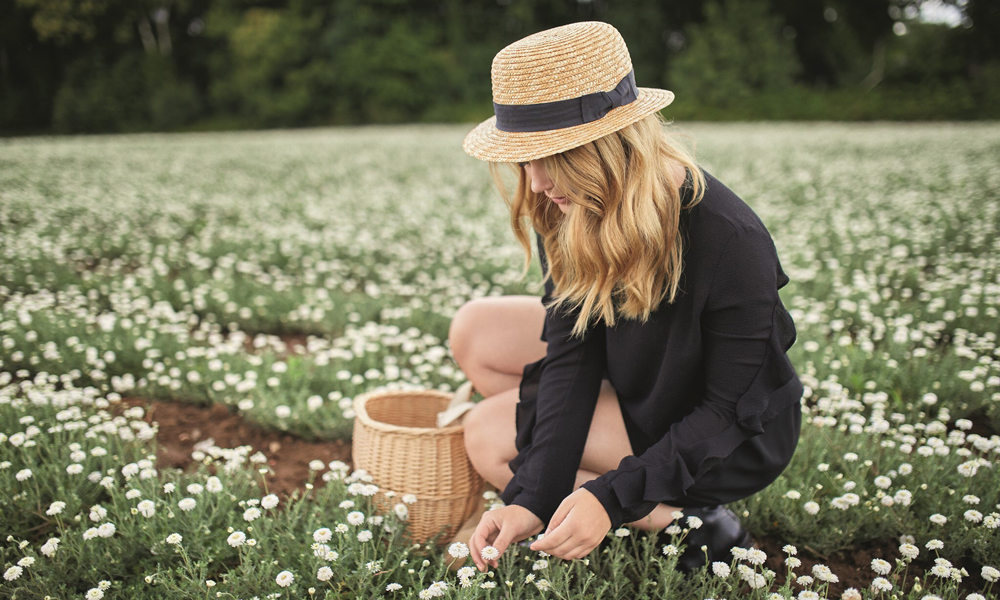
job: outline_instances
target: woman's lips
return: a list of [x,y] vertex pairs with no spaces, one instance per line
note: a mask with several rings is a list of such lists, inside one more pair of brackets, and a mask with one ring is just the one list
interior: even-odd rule
[[550,198],[554,203],[559,204],[565,204],[569,201],[564,197],[550,197]]

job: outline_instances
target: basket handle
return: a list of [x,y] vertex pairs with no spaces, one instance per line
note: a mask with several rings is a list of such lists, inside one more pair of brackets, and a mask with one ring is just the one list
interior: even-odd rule
[[468,410],[474,407],[476,403],[469,400],[473,388],[472,381],[467,381],[457,389],[447,408],[437,414],[437,427],[441,428],[446,427],[456,421],[460,424],[462,418]]

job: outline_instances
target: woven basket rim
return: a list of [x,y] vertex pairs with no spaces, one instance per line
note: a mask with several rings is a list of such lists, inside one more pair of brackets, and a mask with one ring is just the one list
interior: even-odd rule
[[437,396],[450,399],[451,394],[437,390],[429,389],[420,390],[379,390],[367,392],[355,397],[354,402],[355,419],[365,426],[386,433],[398,433],[418,435],[452,435],[464,430],[464,425],[460,423],[441,428],[435,427],[415,427],[395,425],[376,420],[367,413],[366,402],[371,398],[382,396],[403,395],[430,396]]

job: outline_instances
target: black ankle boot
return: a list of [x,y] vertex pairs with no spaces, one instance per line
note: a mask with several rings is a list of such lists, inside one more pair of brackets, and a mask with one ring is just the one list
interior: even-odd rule
[[[677,561],[677,569],[684,573],[689,573],[715,561],[720,561],[729,564],[732,558],[730,550],[734,547],[752,548],[752,539],[735,514],[725,506],[719,505],[711,507],[687,508],[681,509],[684,515],[676,524],[683,528],[688,526],[687,517],[696,517],[703,521],[700,528],[690,530],[682,542],[687,546]],[[660,536],[661,546],[670,543],[669,536],[661,531]],[[702,544],[707,547],[704,552],[701,548]]]

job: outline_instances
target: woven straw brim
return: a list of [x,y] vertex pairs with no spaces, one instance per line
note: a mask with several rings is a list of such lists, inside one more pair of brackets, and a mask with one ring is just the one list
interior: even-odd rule
[[528,132],[508,132],[497,129],[495,125],[496,117],[491,117],[480,124],[467,135],[463,143],[465,152],[478,159],[491,162],[524,162],[570,150],[623,128],[668,106],[674,100],[674,93],[668,90],[638,87],[637,99],[627,105],[615,108],[598,120],[571,127],[544,131]]

